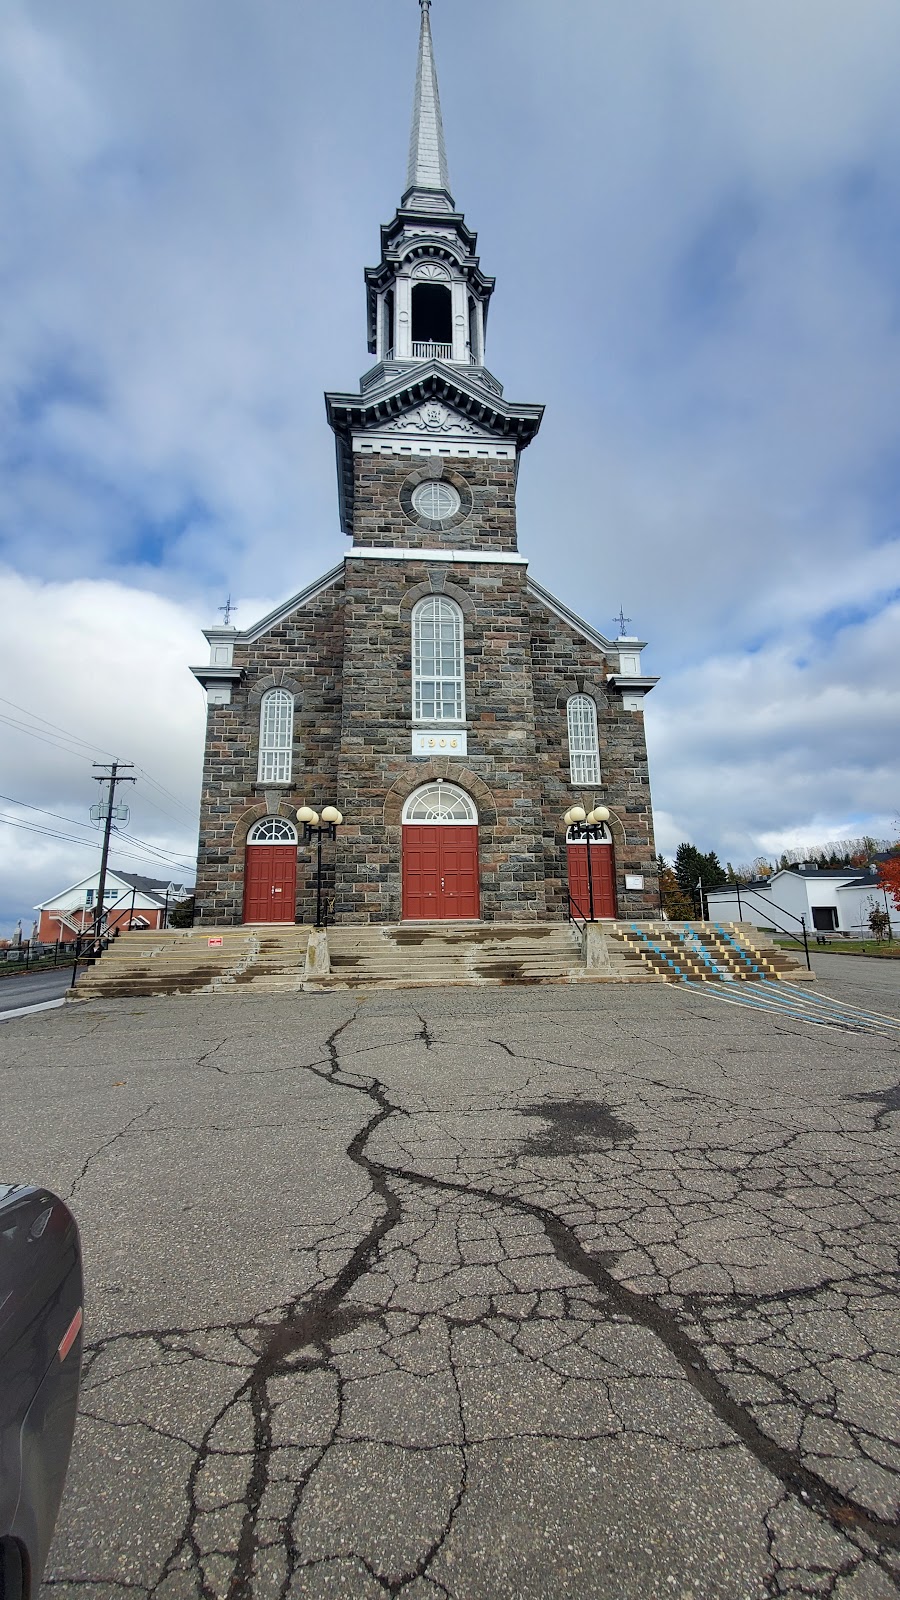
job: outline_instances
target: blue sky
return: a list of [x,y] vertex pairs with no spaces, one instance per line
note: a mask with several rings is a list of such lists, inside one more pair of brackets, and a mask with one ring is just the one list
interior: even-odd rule
[[[435,0],[432,13],[453,187],[497,283],[487,357],[511,398],[547,404],[546,420],[519,477],[520,542],[536,576],[606,632],[621,603],[649,644],[645,665],[661,677],[646,714],[660,845],[670,852],[685,837],[732,860],[850,833],[897,831],[899,699],[900,275],[900,13],[893,0],[632,0],[628,7],[574,0]],[[167,821],[137,786],[133,830],[178,862],[191,854],[203,725],[202,695],[186,669],[229,589],[242,626],[334,564],[344,549],[322,391],[350,388],[368,365],[362,268],[378,259],[378,226],[392,215],[404,181],[418,19],[415,3],[195,0],[188,6],[97,0],[6,0],[0,21],[0,582],[9,663],[21,670],[6,697],[80,735],[81,760],[0,723],[0,761],[9,797],[82,819],[90,802],[90,754],[109,749],[150,771],[180,802]],[[4,827],[0,865],[0,927],[82,872],[90,851]]]

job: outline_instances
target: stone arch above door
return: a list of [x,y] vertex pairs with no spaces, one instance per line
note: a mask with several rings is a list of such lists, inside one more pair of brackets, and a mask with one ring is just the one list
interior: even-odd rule
[[441,779],[454,784],[470,795],[476,807],[480,825],[486,828],[497,824],[497,808],[492,792],[477,773],[445,757],[418,764],[398,778],[386,795],[384,805],[384,822],[386,827],[400,826],[405,802],[415,790],[436,779]]
[[286,801],[279,801],[275,807],[265,803],[257,803],[247,808],[236,821],[232,837],[233,848],[237,850],[244,847],[247,843],[248,836],[254,824],[269,815],[279,816],[295,823],[295,807]]

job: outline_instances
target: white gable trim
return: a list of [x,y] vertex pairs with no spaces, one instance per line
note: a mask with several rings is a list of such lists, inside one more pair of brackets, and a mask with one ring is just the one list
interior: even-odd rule
[[613,641],[606,638],[536,582],[533,578],[529,578],[526,586],[529,593],[571,629],[605,654],[617,655]]
[[344,569],[342,563],[305,589],[294,595],[247,630],[234,635],[234,644],[249,644],[257,642],[264,634],[323,593],[342,577]]
[[[97,871],[65,889],[45,902],[32,908],[38,910],[49,910],[55,907],[66,910],[70,903],[66,897],[87,889],[99,887],[99,867]],[[122,891],[131,890],[132,886],[119,877],[111,868],[107,868],[106,881],[107,888],[114,884],[120,887]]]

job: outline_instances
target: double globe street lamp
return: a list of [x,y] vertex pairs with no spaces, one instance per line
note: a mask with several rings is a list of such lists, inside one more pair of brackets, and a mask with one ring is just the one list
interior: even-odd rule
[[304,803],[296,812],[297,819],[303,826],[303,845],[309,845],[315,835],[317,846],[316,882],[316,916],[315,927],[319,929],[322,925],[322,842],[323,836],[336,840],[337,828],[343,821],[343,815],[334,805],[327,805],[322,810],[321,815]]
[[586,844],[587,862],[587,876],[589,903],[589,921],[595,922],[593,874],[591,859],[591,844],[601,842],[605,837],[604,828],[610,817],[610,810],[604,806],[597,806],[587,814],[581,805],[572,806],[564,815],[563,821],[567,831],[567,838],[574,843],[582,843]]

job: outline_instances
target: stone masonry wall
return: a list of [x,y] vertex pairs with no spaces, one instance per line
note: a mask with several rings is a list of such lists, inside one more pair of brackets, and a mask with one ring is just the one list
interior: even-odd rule
[[[477,801],[480,825],[481,915],[486,919],[543,919],[546,914],[539,776],[535,752],[530,626],[522,566],[355,559],[351,553],[346,562],[344,696],[337,801],[347,818],[337,854],[335,913],[337,921],[395,922],[401,915],[401,800],[435,774],[460,783]],[[440,765],[412,756],[411,611],[418,597],[440,589],[459,603],[464,611],[468,755]]]
[[[353,512],[354,544],[366,546],[417,548],[492,549],[516,550],[515,493],[516,480],[515,461],[484,457],[401,457],[385,454],[354,453],[353,461]],[[462,501],[458,514],[442,522],[423,523],[411,508],[411,492],[418,482],[441,477],[454,485]]]
[[[607,669],[604,655],[532,598],[530,604],[537,759],[544,814],[544,852],[548,911],[555,916],[567,915],[567,872],[563,816],[570,806],[581,803],[587,811],[600,804],[609,807],[614,846],[618,907],[620,916],[648,917],[658,913],[659,901],[647,756],[643,712],[624,711],[621,693],[606,681]],[[602,782],[595,792],[576,790],[570,780],[566,703],[576,693],[589,694],[596,703]],[[644,891],[625,891],[625,873],[644,875]]]
[[[209,707],[202,788],[197,888],[197,903],[205,923],[229,925],[242,922],[245,839],[253,823],[268,812],[293,817],[298,806],[308,800],[317,810],[335,798],[341,718],[343,645],[343,579],[250,645],[236,644],[234,663],[244,669],[243,681],[233,692],[231,705]],[[267,688],[286,686],[295,696],[292,782],[284,786],[258,782],[260,699]],[[314,916],[314,882],[310,849],[299,849],[296,917],[311,922]]]

